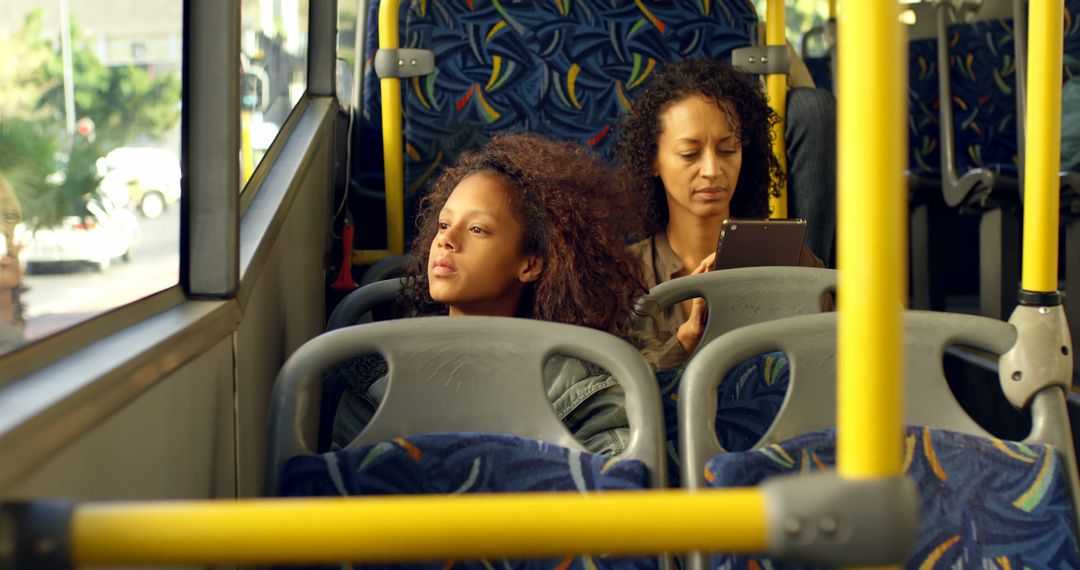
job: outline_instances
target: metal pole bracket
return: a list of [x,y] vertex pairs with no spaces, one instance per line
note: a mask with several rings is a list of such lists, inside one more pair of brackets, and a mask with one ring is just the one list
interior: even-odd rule
[[747,72],[760,75],[777,74],[786,74],[790,68],[790,59],[787,45],[762,45],[735,49],[732,53],[732,65]]
[[377,76],[381,78],[406,78],[431,74],[435,71],[434,54],[432,50],[408,48],[401,48],[397,49],[379,49],[376,53],[374,63]]
[[906,476],[882,479],[844,479],[835,470],[816,473],[775,477],[762,484],[761,489],[765,495],[769,542],[768,554],[782,560],[828,566],[870,566],[903,565],[916,538],[919,520],[917,491],[912,480]]
[[1034,395],[1051,386],[1060,386],[1067,395],[1070,389],[1072,374],[1071,337],[1063,305],[1059,303],[1055,305],[1018,305],[1008,321],[1017,329],[1017,340],[1015,345],[999,359],[999,379],[1004,393],[1012,405],[1018,409],[1025,409]]

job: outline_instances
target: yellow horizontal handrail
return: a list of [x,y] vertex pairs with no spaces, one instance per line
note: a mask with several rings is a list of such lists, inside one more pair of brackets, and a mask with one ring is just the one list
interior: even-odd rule
[[347,561],[377,562],[491,558],[560,557],[577,554],[641,555],[708,549],[749,552],[766,550],[765,495],[753,488],[697,491],[617,491],[592,494],[554,493],[299,499],[263,499],[220,501],[80,504],[72,519],[72,556],[77,565],[131,564],[304,563]]

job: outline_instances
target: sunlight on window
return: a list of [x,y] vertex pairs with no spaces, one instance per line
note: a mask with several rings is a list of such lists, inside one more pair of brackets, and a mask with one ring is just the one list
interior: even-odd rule
[[252,174],[306,88],[308,16],[308,0],[244,0],[242,5],[241,60],[241,150],[240,154],[241,176],[241,189]]
[[131,2],[122,0],[89,2],[24,0],[10,4],[0,25],[0,185],[0,353],[178,283],[179,262],[180,130],[182,4],[164,1]]
[[[798,50],[801,45],[803,36],[812,29],[824,25],[828,18],[828,3],[824,0],[781,0],[786,2],[786,33],[788,41]],[[823,34],[812,34],[811,43],[806,47],[809,54],[820,54],[826,50]],[[754,4],[758,14],[760,21],[764,22],[766,11],[767,0],[754,0]]]

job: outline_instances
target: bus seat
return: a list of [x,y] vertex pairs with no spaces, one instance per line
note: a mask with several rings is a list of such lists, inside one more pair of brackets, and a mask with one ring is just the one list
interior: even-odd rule
[[677,278],[654,287],[637,301],[635,308],[637,330],[650,331],[654,326],[654,317],[675,304],[692,298],[701,297],[705,299],[707,307],[715,307],[724,309],[711,311],[699,347],[703,346],[723,334],[743,326],[789,316],[818,313],[822,311],[822,298],[827,293],[836,293],[836,270],[806,267],[748,267],[709,272]]
[[945,218],[957,215],[946,208],[942,194],[940,147],[939,110],[940,105],[938,79],[937,40],[932,38],[910,41],[908,55],[908,168],[905,173],[908,190],[910,251],[909,253],[911,308],[945,310],[945,288],[946,256],[941,250],[940,241],[948,238],[945,232],[954,231],[955,225]]
[[935,39],[914,40],[909,43],[909,98],[909,173],[925,179],[936,181],[940,190],[939,107],[940,103],[938,87],[937,54],[937,44]]
[[637,461],[647,473],[651,487],[662,487],[665,476],[659,392],[651,369],[632,345],[606,333],[582,327],[534,320],[493,317],[425,317],[371,323],[327,332],[305,343],[289,359],[279,373],[272,396],[268,491],[279,490],[279,477],[287,459],[317,451],[320,400],[318,396],[323,372],[337,363],[371,353],[379,353],[388,363],[388,384],[384,401],[353,445],[374,445],[399,438],[434,433],[492,433],[539,441],[588,454],[557,417],[544,389],[543,365],[551,355],[562,355],[590,362],[610,372],[623,388],[630,427],[630,445],[617,458]]
[[[779,352],[770,352],[747,359],[728,372],[716,391],[717,409],[715,427],[718,440],[725,449],[733,451],[749,450],[767,431],[779,410],[788,388],[789,368],[786,356]],[[665,431],[669,487],[678,487],[682,486],[679,452],[678,394],[683,369],[657,372],[657,379],[660,389]]]
[[[1015,56],[1013,20],[992,20],[953,25],[949,29],[950,64],[947,73],[952,89],[953,121],[951,125],[956,135],[954,150],[957,170],[961,175],[958,185],[949,197],[951,206],[967,199],[970,192],[1016,191],[1015,182],[1001,187],[996,178],[1015,180],[1018,176],[1018,158]],[[1002,198],[1016,200],[1010,193]]]
[[[597,455],[528,438],[490,433],[437,433],[396,437],[390,440],[333,453],[295,457],[285,465],[281,494],[285,497],[406,495],[433,494],[553,492],[558,491],[588,493],[598,491],[638,490],[650,487],[647,470],[640,461]],[[453,568],[457,570],[549,570],[555,568],[567,570],[655,570],[661,566],[656,557],[619,558],[582,555],[555,559],[531,559],[433,562],[408,564],[370,564],[341,567],[370,569],[385,568],[420,570],[436,570]],[[597,524],[602,524],[602,514],[598,513]]]
[[328,331],[372,321],[369,315],[373,309],[391,304],[400,298],[401,290],[404,285],[404,277],[371,282],[350,293],[339,302],[330,315],[326,329]]
[[[607,158],[613,147],[613,129],[620,115],[627,110],[638,89],[658,65],[683,59],[707,57],[729,60],[732,49],[749,45],[758,19],[753,4],[745,1],[642,3],[613,3],[594,0],[571,2],[449,2],[445,3],[401,2],[400,33],[402,47],[434,49],[437,72],[402,82],[405,152],[405,190],[408,202],[407,220],[415,210],[415,201],[429,183],[463,151],[479,147],[494,134],[526,130],[580,143]],[[364,130],[381,130],[379,89],[373,66],[368,66],[364,78]],[[368,38],[377,37],[377,17],[368,17]],[[373,15],[378,2],[371,2]]]
[[404,276],[406,271],[405,267],[408,259],[408,255],[395,255],[383,259],[371,265],[363,274],[360,284],[362,286],[380,281],[396,278]]
[[[1074,568],[1080,565],[1066,473],[1053,446],[995,440],[941,429],[907,426],[904,435],[906,443],[905,470],[916,482],[920,493],[920,532],[905,567],[913,569],[965,567],[994,568]],[[745,453],[716,456],[705,465],[705,476],[717,487],[752,486],[778,474],[819,472],[835,466],[835,429],[807,434],[769,447]],[[745,568],[752,556],[716,556],[712,565]],[[805,567],[773,563],[772,568]]]
[[[917,543],[908,567],[940,567],[961,562],[971,565],[993,564],[995,568],[1021,560],[1026,567],[1071,567],[1079,563],[1076,538],[1077,487],[1075,459],[1064,391],[1056,384],[1034,392],[1028,407],[1033,419],[1031,432],[1021,443],[997,440],[967,415],[949,389],[941,366],[945,350],[957,344],[997,355],[1005,354],[1016,342],[1016,329],[1008,323],[970,315],[909,311],[905,313],[905,379],[906,469],[920,483],[923,518]],[[793,317],[745,327],[705,345],[686,368],[679,396],[683,478],[688,488],[753,484],[774,473],[825,469],[833,459],[836,391],[836,313]],[[714,432],[715,392],[723,374],[749,356],[772,350],[782,350],[790,359],[790,387],[777,419],[751,452],[725,453]],[[745,559],[722,558],[712,562],[745,568]],[[691,568],[704,568],[704,557],[691,556]]]
[[[533,320],[486,317],[428,317],[372,323],[328,332],[306,343],[286,362],[275,384],[271,415],[270,490],[288,496],[324,496],[397,494],[620,490],[662,487],[665,478],[660,427],[659,395],[652,372],[634,347],[613,336],[587,328]],[[623,387],[631,432],[629,447],[615,458],[587,453],[558,419],[543,388],[542,364],[554,353],[579,358],[609,370]],[[316,434],[311,433],[319,411],[311,406],[322,372],[335,363],[373,351],[387,360],[389,377],[385,400],[351,449],[312,456]],[[666,560],[651,558],[616,558],[580,556],[557,560],[501,561],[501,568],[647,569],[667,566]],[[487,561],[453,565],[480,570],[491,567]],[[393,567],[445,569],[441,563]]]
[[[699,296],[705,298],[708,307],[722,307],[722,311],[711,311],[699,348],[725,333],[747,325],[790,316],[822,312],[822,295],[836,290],[836,270],[804,267],[751,267],[723,270],[678,278],[658,285],[636,302],[637,329],[648,332],[654,327],[654,316],[679,302]],[[732,449],[746,449],[760,437],[776,415],[787,389],[787,359],[781,352],[750,356],[729,374],[717,394],[718,405],[726,411],[724,418],[717,417],[717,428]],[[661,388],[671,486],[680,485],[678,442],[678,396],[682,370],[660,371],[657,376]]]
[[[397,304],[401,299],[401,290],[404,285],[404,277],[367,283],[350,293],[340,301],[331,313],[326,327],[327,331],[389,318],[394,318],[407,312]],[[319,427],[319,443],[316,449],[320,451],[330,449],[334,414],[350,378],[367,377],[375,372],[385,369],[385,362],[378,354],[365,354],[335,365],[323,373],[320,409],[326,411],[321,416]],[[395,256],[376,263],[369,271],[376,269],[382,261],[395,260],[405,256]],[[393,264],[386,264],[384,268],[392,268]]]
[[817,88],[824,89],[834,93],[833,84],[833,76],[831,68],[831,57],[829,54],[819,57],[805,57],[803,61],[807,68]]
[[1012,20],[979,21],[947,25],[956,11],[950,3],[936,3],[939,86],[940,99],[951,103],[940,107],[940,125],[942,196],[947,206],[979,215],[979,312],[984,316],[1005,319],[1015,306],[1020,278],[1020,193],[1016,86],[1015,33]]

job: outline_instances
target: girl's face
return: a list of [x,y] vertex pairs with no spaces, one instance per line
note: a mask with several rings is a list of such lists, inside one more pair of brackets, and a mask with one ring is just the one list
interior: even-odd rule
[[452,192],[438,216],[438,231],[430,246],[428,263],[429,293],[433,300],[448,305],[452,315],[514,316],[526,284],[539,278],[543,263],[538,256],[528,255],[522,252],[523,225],[515,215],[509,199],[510,186],[502,177],[486,172],[478,172],[465,177]]
[[742,160],[742,147],[737,135],[737,119],[733,113],[725,113],[721,105],[729,105],[700,95],[691,95],[669,104],[659,117],[660,127],[654,171],[664,185],[671,219],[685,218],[685,213],[700,218],[729,218],[730,203],[737,186]]

